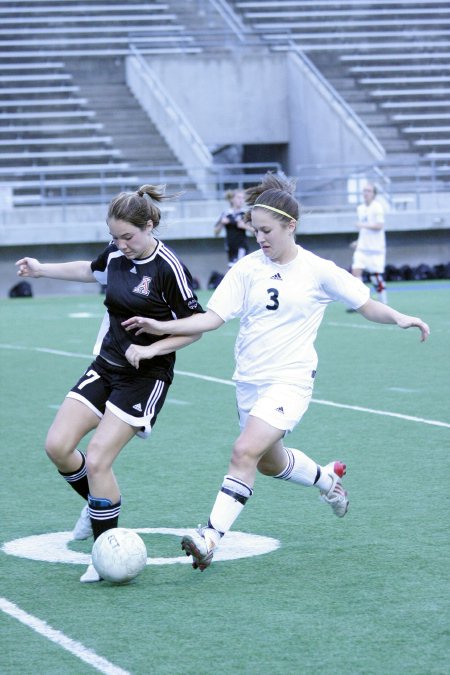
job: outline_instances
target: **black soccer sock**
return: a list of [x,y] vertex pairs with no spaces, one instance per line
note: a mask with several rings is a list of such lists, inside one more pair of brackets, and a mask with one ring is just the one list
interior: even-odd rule
[[108,498],[98,498],[88,495],[89,512],[93,530],[94,540],[95,540],[104,532],[110,529],[118,527],[118,522],[121,506],[121,499],[114,505]]
[[87,476],[86,461],[85,455],[79,450],[78,451],[81,457],[82,462],[80,468],[76,472],[72,473],[64,473],[59,471],[60,474],[73,489],[82,497],[86,500],[88,499],[89,489]]

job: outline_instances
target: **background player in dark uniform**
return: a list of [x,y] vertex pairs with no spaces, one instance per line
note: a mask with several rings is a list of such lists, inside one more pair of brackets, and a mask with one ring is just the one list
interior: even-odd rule
[[[79,261],[59,263],[40,263],[37,259],[25,257],[17,262],[19,277],[42,277],[89,282],[99,282],[106,287],[105,304],[107,308],[94,351],[97,356],[64,400],[47,435],[46,452],[66,480],[87,502],[74,529],[74,538],[84,539],[93,533],[95,540],[102,532],[117,526],[121,504],[121,493],[111,466],[124,446],[136,435],[144,438],[149,435],[163,404],[173,377],[176,350],[189,344],[200,337],[158,337],[147,334],[133,335],[120,324],[136,314],[160,320],[187,317],[202,310],[193,291],[191,274],[172,251],[153,235],[162,214],[157,204],[165,198],[164,188],[144,185],[137,192],[121,193],[110,204],[106,220],[113,240],[94,261]],[[90,564],[80,580],[84,582],[99,581],[99,575]],[[81,439],[94,429],[85,454],[78,449]]]
[[244,210],[245,198],[244,190],[230,190],[225,195],[230,204],[230,209],[222,213],[214,228],[214,234],[218,237],[224,227],[226,231],[226,248],[228,259],[228,267],[231,268],[237,261],[248,253],[249,249],[248,241],[246,231],[252,231],[248,224],[244,220],[245,208]]

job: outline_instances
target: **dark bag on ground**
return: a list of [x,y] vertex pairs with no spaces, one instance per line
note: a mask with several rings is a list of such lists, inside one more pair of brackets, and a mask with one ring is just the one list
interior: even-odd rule
[[33,295],[32,288],[30,283],[26,281],[21,281],[12,287],[9,292],[9,298],[28,297],[32,297]]
[[208,283],[208,289],[216,289],[219,284],[225,276],[216,271],[213,271],[210,276]]

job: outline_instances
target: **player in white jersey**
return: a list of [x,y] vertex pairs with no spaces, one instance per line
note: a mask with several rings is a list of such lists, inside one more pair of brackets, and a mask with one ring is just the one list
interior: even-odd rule
[[368,183],[363,189],[363,203],[359,204],[357,208],[358,221],[356,225],[359,230],[358,238],[354,244],[354,251],[352,263],[352,274],[362,280],[364,271],[368,272],[374,289],[380,302],[387,303],[387,297],[384,277],[386,250],[384,208],[377,198],[377,190],[375,185]]
[[317,486],[323,501],[330,505],[336,516],[343,517],[348,509],[348,497],[341,481],[346,465],[336,459],[322,467],[300,450],[286,447],[284,438],[300,421],[310,402],[317,363],[314,341],[326,307],[330,302],[338,300],[354,308],[368,320],[380,323],[397,324],[400,328],[418,327],[423,341],[429,335],[429,328],[421,319],[403,314],[370,298],[368,288],[346,271],[298,246],[294,238],[300,207],[293,195],[296,182],[267,174],[261,185],[246,190],[251,221],[260,250],[245,257],[233,266],[210,298],[207,312],[179,320],[163,322],[136,316],[123,323],[130,332],[143,333],[184,335],[213,330],[232,318],[240,317],[240,327],[235,349],[236,367],[234,374],[241,432],[234,444],[228,469],[210,514],[207,526],[182,539],[182,548],[193,557],[193,567],[203,570],[209,565],[221,538],[231,527],[252,493],[256,472],[306,486]]
[[[112,466],[123,447],[136,435],[145,438],[150,434],[162,407],[173,378],[175,351],[192,342],[200,336],[159,338],[150,335],[132,336],[122,327],[122,321],[138,312],[146,316],[164,320],[175,317],[186,317],[202,311],[192,287],[192,276],[173,252],[153,235],[162,215],[158,203],[166,198],[161,187],[144,185],[137,192],[121,193],[110,204],[107,219],[112,241],[95,260],[45,264],[33,258],[23,258],[17,262],[19,275],[23,277],[41,277],[88,282],[99,282],[105,285],[105,304],[107,311],[94,352],[97,356],[68,394],[47,434],[46,452],[68,484],[87,502],[72,533],[75,539],[97,538],[106,530],[117,527],[121,503],[121,494]],[[80,580],[84,582],[100,581],[100,576],[90,564]],[[79,442],[93,430],[85,453],[78,449]]]

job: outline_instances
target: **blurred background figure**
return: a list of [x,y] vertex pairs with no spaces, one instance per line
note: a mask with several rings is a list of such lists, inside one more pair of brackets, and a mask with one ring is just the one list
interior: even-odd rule
[[225,227],[225,249],[227,253],[228,261],[228,268],[231,268],[235,263],[249,252],[249,248],[247,236],[247,231],[252,232],[251,226],[244,222],[245,204],[245,195],[243,190],[228,190],[225,195],[226,199],[229,201],[230,207],[227,211],[223,212],[214,227],[215,236],[219,236]]
[[384,276],[386,249],[385,233],[384,226],[385,220],[384,207],[377,198],[377,190],[375,184],[367,183],[362,190],[363,202],[357,206],[358,221],[356,225],[359,230],[358,239],[350,245],[354,250],[351,273],[362,281],[364,270],[369,274],[370,280],[380,302],[387,304],[387,297]]

